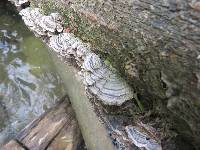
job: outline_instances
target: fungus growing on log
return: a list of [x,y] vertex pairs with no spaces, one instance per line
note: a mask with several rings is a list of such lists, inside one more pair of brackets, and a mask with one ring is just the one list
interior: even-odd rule
[[29,7],[28,8],[22,9],[19,14],[21,15],[23,20],[24,20],[24,22],[31,30],[35,32],[39,35],[45,35],[45,33],[43,33],[42,29],[37,26],[38,23],[37,23],[40,19],[42,16],[42,15],[39,10],[39,8],[35,8],[33,9]]
[[27,3],[29,1],[27,0],[9,0],[7,1],[13,2],[16,7],[21,6],[23,4]]
[[42,17],[38,24],[43,30],[44,31],[48,31],[52,33],[56,32],[54,31],[62,32],[63,28],[61,24],[60,23],[62,19],[62,17],[57,13],[51,13],[50,16],[42,16]]
[[52,13],[48,16],[42,15],[39,10],[39,8],[33,8],[27,7],[29,8],[22,9],[19,14],[21,15],[24,22],[29,28],[40,36],[42,36],[46,35],[51,36],[56,32],[62,32],[63,29],[62,24],[61,22],[62,18],[58,13]]
[[126,82],[121,78],[114,72],[109,69],[96,54],[92,53],[90,49],[90,45],[82,42],[80,39],[76,38],[73,34],[67,33],[61,33],[55,36],[55,32],[62,32],[63,28],[61,23],[62,17],[57,13],[52,13],[48,16],[42,15],[38,8],[32,8],[28,7],[20,11],[20,14],[25,23],[30,29],[36,33],[41,36],[46,35],[50,37],[49,42],[49,46],[56,52],[60,55],[64,57],[69,58],[74,57],[79,67],[83,68],[82,70],[85,84],[88,91],[97,96],[97,98],[107,105],[122,105],[124,102],[133,98],[133,92]]
[[155,140],[149,136],[145,133],[141,132],[138,128],[137,130],[137,127],[129,126],[128,125],[125,129],[129,139],[131,139],[131,140],[137,147],[144,148],[147,150],[162,150],[162,148],[160,144]]
[[95,95],[100,100],[105,104],[108,105],[122,105],[124,102],[133,98],[133,92],[126,82],[115,73],[109,69],[97,55],[91,52],[89,44],[84,43],[79,39],[74,37],[73,34],[67,33],[61,33],[61,34],[50,37],[50,40],[49,45],[55,52],[59,53],[59,55],[66,57],[74,56],[75,60],[76,58],[77,63],[82,69],[83,74],[84,82],[88,91]]
[[49,47],[51,47],[54,51],[58,53],[64,49],[64,43],[63,45],[64,41],[64,34],[60,34],[58,35],[54,35],[50,38]]
[[105,104],[108,105],[122,105],[124,102],[133,98],[133,92],[132,90],[125,81],[121,78],[113,71],[109,69],[99,57],[99,56],[93,53],[90,53],[86,58],[84,61],[83,66],[84,78],[84,82],[89,92],[93,94],[101,101]]
[[81,63],[82,64],[84,59],[86,56],[90,51],[90,45],[82,42],[82,41],[77,38],[74,37],[73,34],[67,33],[62,33],[58,35],[53,35],[50,39],[49,45],[55,52],[59,53],[59,55],[69,58],[73,56],[76,60],[78,65],[81,67]]

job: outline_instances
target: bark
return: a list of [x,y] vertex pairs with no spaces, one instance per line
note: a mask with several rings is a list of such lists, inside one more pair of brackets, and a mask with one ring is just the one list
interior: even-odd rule
[[192,142],[196,147],[200,146],[200,90],[200,3],[196,0],[118,0],[99,0],[95,1],[87,0],[69,0],[65,1],[43,0],[32,0],[30,4],[39,6],[47,13],[58,11],[65,17],[66,28],[84,40],[90,42],[94,47],[94,51],[104,57],[107,63],[116,68],[119,72],[129,83],[135,90],[141,103],[145,106],[145,110],[152,110],[153,114],[149,118],[156,115],[160,119],[162,128],[165,128],[163,120],[170,124],[179,135]]

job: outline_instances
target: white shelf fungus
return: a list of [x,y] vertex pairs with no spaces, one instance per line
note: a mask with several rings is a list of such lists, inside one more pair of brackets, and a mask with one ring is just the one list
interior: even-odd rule
[[52,33],[56,31],[61,32],[62,32],[63,28],[61,24],[60,23],[60,22],[62,19],[58,13],[54,13],[50,14],[50,16],[42,16],[40,21],[39,19],[39,23],[38,26],[39,26],[44,30],[42,31],[47,31],[52,32]]
[[20,6],[25,3],[29,1],[27,0],[9,0],[7,1],[13,2],[16,7]]
[[84,82],[86,85],[89,91],[96,95],[98,99],[102,101],[104,104],[109,105],[122,105],[124,102],[133,98],[133,92],[132,90],[125,81],[121,78],[114,72],[109,69],[102,61],[99,57],[99,56],[93,53],[90,53],[86,58],[83,64],[84,76]]
[[41,36],[45,35],[52,36],[54,32],[62,32],[63,29],[62,24],[62,17],[57,13],[52,13],[48,16],[42,15],[39,10],[39,8],[33,8],[27,7],[29,8],[22,9],[19,14],[21,15],[24,22],[30,29],[36,33]]
[[131,139],[131,140],[137,147],[144,148],[147,150],[162,150],[161,145],[155,140],[151,138],[151,137],[144,133],[140,131],[135,127],[131,126],[127,126],[125,129],[129,139]]
[[77,38],[74,37],[73,34],[67,33],[60,33],[62,34],[52,36],[50,39],[49,45],[54,51],[58,53],[62,56],[69,57],[74,56],[74,57],[78,63],[78,64],[82,64],[84,59],[86,56],[90,51],[90,45],[88,44],[83,43],[82,41]]

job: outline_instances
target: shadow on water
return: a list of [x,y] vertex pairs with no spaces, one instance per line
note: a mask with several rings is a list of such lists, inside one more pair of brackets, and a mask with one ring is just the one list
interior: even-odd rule
[[0,121],[0,146],[11,138],[13,138],[16,134],[21,129],[36,116],[40,115],[42,113],[47,109],[54,105],[57,99],[63,95],[64,95],[64,87],[60,78],[57,73],[54,65],[47,50],[40,40],[35,38],[33,34],[27,29],[21,20],[20,16],[16,15],[13,7],[5,2],[0,1]]

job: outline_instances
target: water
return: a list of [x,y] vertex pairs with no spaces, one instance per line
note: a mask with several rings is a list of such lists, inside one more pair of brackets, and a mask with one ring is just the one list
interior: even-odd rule
[[21,20],[20,16],[16,15],[12,8],[6,4],[1,1],[0,4],[0,146],[7,141],[15,136],[17,132],[27,125],[32,119],[41,114],[47,109],[53,106],[58,98],[65,94],[64,91],[64,87],[60,78],[56,72],[56,70],[47,49],[45,47],[42,42],[35,38],[33,34],[27,29]]

